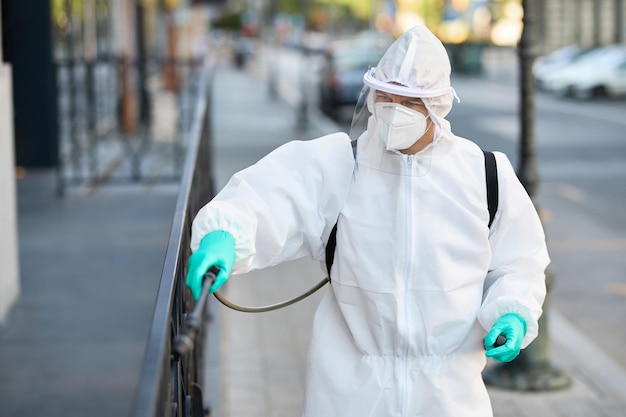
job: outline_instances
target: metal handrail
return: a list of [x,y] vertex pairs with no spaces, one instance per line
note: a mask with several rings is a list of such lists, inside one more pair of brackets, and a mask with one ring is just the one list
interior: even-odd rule
[[151,325],[132,413],[132,417],[183,416],[198,416],[207,414],[203,403],[201,386],[202,382],[204,328],[200,329],[195,345],[183,358],[173,354],[172,349],[173,342],[182,329],[187,315],[191,313],[194,303],[190,293],[184,287],[184,275],[186,268],[186,261],[190,253],[191,222],[197,212],[214,194],[211,165],[211,101],[214,64],[208,60],[204,67],[196,103],[194,117],[178,196]]

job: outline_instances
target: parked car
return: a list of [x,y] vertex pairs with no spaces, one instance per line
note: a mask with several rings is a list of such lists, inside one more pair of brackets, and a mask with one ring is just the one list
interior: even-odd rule
[[541,89],[545,89],[545,78],[551,76],[549,75],[559,70],[574,62],[590,50],[579,45],[569,45],[556,50],[546,55],[540,57],[534,62],[532,70],[536,83],[537,88]]
[[554,71],[544,78],[544,85],[547,90],[560,95],[586,99],[605,96],[616,96],[626,94],[626,47],[621,45],[611,45],[594,49],[586,53],[578,59],[561,69]]
[[584,99],[611,97],[626,96],[626,55],[607,61],[605,65],[594,68],[589,67],[587,71],[582,71],[575,77],[568,81],[568,85],[564,89],[566,95],[577,98]]
[[384,43],[372,44],[356,39],[345,41],[336,41],[331,45],[326,53],[321,72],[319,88],[319,105],[321,110],[330,117],[337,118],[342,107],[356,104],[363,85],[363,74],[371,67],[376,65],[389,45]]

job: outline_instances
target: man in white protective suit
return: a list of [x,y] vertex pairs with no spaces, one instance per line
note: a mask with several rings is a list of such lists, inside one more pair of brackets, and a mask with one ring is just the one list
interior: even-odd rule
[[[236,173],[214,199],[200,210],[193,222],[190,257],[186,282],[196,300],[201,293],[203,276],[214,265],[221,269],[210,291],[215,291],[233,274],[239,274],[305,256],[324,261],[326,241],[337,222],[335,259],[330,272],[332,283],[315,314],[309,351],[303,417],[380,417],[403,416],[454,417],[492,417],[491,405],[481,374],[489,357],[502,362],[512,361],[538,334],[538,323],[546,291],[544,271],[549,263],[544,234],[536,209],[504,154],[496,152],[499,191],[498,210],[490,228],[484,154],[477,144],[453,134],[446,118],[456,95],[450,84],[450,62],[442,43],[424,26],[416,26],[393,42],[376,67],[364,74],[369,114],[365,131],[358,137],[354,154],[348,134],[336,133],[308,141],[292,141],[276,149],[251,167]],[[499,335],[507,337],[503,346],[494,345]]]

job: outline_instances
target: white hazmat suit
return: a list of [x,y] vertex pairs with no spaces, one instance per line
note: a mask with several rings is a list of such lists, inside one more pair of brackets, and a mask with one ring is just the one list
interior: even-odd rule
[[324,261],[326,239],[338,220],[337,247],[331,274],[333,284],[316,311],[310,346],[303,417],[427,416],[432,417],[492,417],[492,409],[481,375],[486,362],[482,338],[500,316],[515,312],[527,322],[523,348],[536,337],[546,289],[544,272],[549,262],[543,231],[536,210],[504,154],[496,152],[499,188],[499,207],[494,223],[489,229],[483,152],[476,144],[454,135],[445,119],[455,95],[449,84],[450,66],[444,46],[424,26],[417,26],[398,39],[364,80],[370,87],[422,97],[438,130],[432,143],[413,156],[385,150],[377,132],[376,119],[371,116],[367,129],[357,141],[356,162],[348,135],[341,132],[310,141],[292,141],[280,147],[254,165],[234,175],[222,191],[199,212],[193,223],[192,250],[197,248],[202,237],[213,230],[228,230],[235,239],[237,252],[233,273],[241,273],[305,256]]

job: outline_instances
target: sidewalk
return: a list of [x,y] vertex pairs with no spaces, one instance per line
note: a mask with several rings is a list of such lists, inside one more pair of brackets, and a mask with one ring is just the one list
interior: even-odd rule
[[[103,186],[88,194],[77,189],[62,200],[54,196],[54,172],[35,172],[18,181],[19,242],[22,295],[0,331],[0,417],[83,417],[126,416],[130,412],[175,204],[177,187],[165,185]],[[284,310],[261,314],[245,314],[217,306],[221,316],[221,400],[215,417],[298,417],[303,395],[305,357],[313,313],[324,289],[310,298]],[[314,115],[305,131],[296,129],[297,111],[286,101],[270,99],[259,67],[243,73],[222,65],[216,74],[213,104],[217,186],[221,187],[234,172],[251,164],[280,144],[293,139],[312,139],[336,128],[332,122]],[[490,388],[495,416],[600,417],[623,415],[626,408],[626,379],[625,372],[553,309],[550,313],[550,334],[560,336],[550,341],[554,364],[566,370],[574,379],[572,387],[558,392],[524,393]],[[323,273],[316,262],[301,260],[236,278],[225,287],[224,295],[237,303],[254,305],[269,304],[300,293],[320,280]]]
[[177,186],[161,186],[149,188],[138,185],[101,187],[91,195],[75,189],[62,200],[55,196],[56,184],[55,171],[30,172],[17,182],[18,206],[18,227],[21,295],[0,329],[0,417],[95,417],[126,416],[130,411],[148,333],[176,198]]

